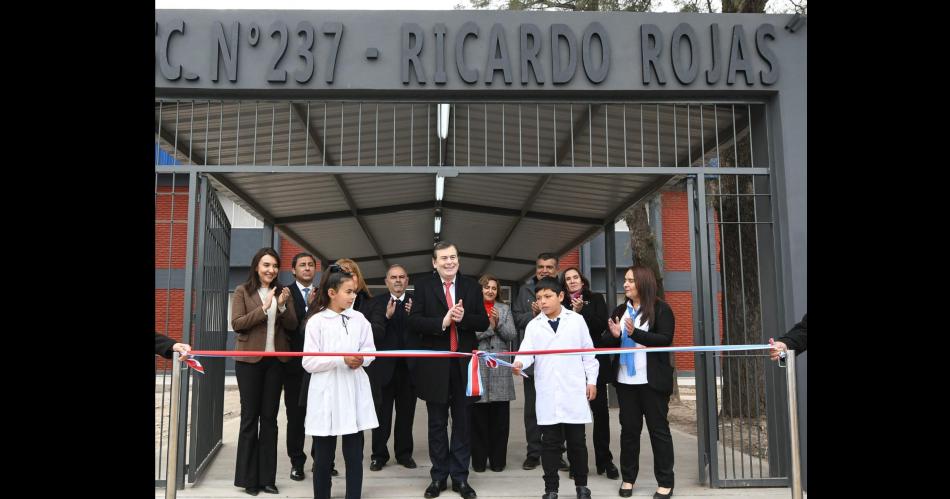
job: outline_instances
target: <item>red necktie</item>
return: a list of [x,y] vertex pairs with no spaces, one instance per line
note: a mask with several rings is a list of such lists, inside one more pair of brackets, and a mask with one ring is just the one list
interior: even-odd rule
[[[450,321],[450,350],[454,352],[457,351],[457,339],[456,324],[454,320]],[[451,294],[450,289],[452,282],[445,282],[445,294],[446,302],[450,309],[453,305],[453,302]]]

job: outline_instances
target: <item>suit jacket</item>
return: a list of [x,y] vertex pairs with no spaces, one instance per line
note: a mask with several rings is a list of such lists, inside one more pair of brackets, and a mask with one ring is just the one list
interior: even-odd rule
[[776,341],[781,341],[786,344],[787,348],[791,350],[795,350],[797,355],[805,351],[807,347],[807,313],[801,318],[803,319],[783,336],[777,339]]
[[[648,330],[635,329],[629,336],[638,344],[649,347],[670,346],[673,342],[675,319],[671,307],[664,301],[657,299],[653,319],[650,323]],[[652,388],[664,394],[671,394],[673,390],[673,369],[670,359],[671,352],[647,352],[647,384]],[[617,385],[617,374],[620,367],[620,354],[611,355],[610,380],[613,384]],[[608,329],[602,335],[604,346],[609,347],[619,347],[622,339],[613,337]],[[626,312],[626,301],[617,307],[611,315],[611,319],[620,318],[622,322]]]
[[[408,315],[405,311],[405,301],[412,298],[412,294],[405,292],[401,306],[397,306],[391,319],[386,319],[386,311],[391,295],[388,291],[369,299],[372,303],[370,312],[372,316],[368,318],[371,324],[374,338],[374,343],[377,350],[389,350],[412,349],[418,348],[418,342],[409,337],[408,320]],[[376,386],[386,386],[390,381],[398,361],[404,359],[388,357],[377,357],[370,365],[365,368],[371,381]]]
[[[302,352],[304,343],[305,333],[305,317],[307,312],[304,298],[296,282],[294,280],[289,286],[291,298],[293,302],[295,315],[297,319],[297,327],[292,331],[287,331],[290,342],[290,351],[298,352]],[[301,365],[302,358],[298,357],[290,357],[289,363],[299,366]],[[314,284],[314,289],[311,293],[315,292],[316,285]],[[301,366],[300,373],[304,372]]]
[[[518,332],[509,306],[501,302],[495,302],[494,307],[499,316],[497,330],[490,327],[484,331],[478,331],[476,334],[479,340],[478,349],[484,351],[495,353],[508,350],[510,342],[517,340]],[[516,400],[513,378],[509,368],[488,368],[485,359],[480,359],[480,376],[484,393],[478,401],[481,403]],[[503,357],[503,360],[511,361],[512,357]]]
[[161,334],[156,332],[156,349],[155,353],[169,359],[172,358],[172,348],[177,341],[173,339]]
[[[582,292],[582,298],[585,303],[579,314],[583,317],[587,326],[595,348],[600,348],[608,346],[603,343],[603,334],[607,328],[607,307],[603,295],[589,291],[586,287]],[[598,385],[604,386],[612,376],[611,355],[600,354],[595,356],[600,364],[598,377]],[[569,291],[565,291],[565,297],[562,305],[569,310],[573,310]]]
[[[240,351],[262,351],[266,349],[267,327],[267,314],[262,310],[263,302],[257,290],[248,292],[243,284],[236,288],[232,301],[231,323],[234,330],[238,335],[235,350]],[[290,351],[290,337],[296,329],[298,324],[293,300],[287,300],[285,311],[281,312],[278,307],[275,329],[274,343],[276,351]],[[236,361],[252,363],[258,363],[263,357],[235,357]],[[282,362],[288,362],[289,357],[277,357]],[[274,299],[278,299],[276,293]]]
[[[450,350],[450,328],[442,329],[442,320],[450,308],[445,299],[445,289],[439,276],[436,275],[417,284],[409,319],[409,329],[411,334],[418,335],[419,349],[436,350]],[[484,308],[481,287],[474,279],[457,274],[455,296],[455,301],[462,300],[465,311],[462,321],[456,323],[458,352],[470,352],[477,347],[476,331],[485,331],[490,324]],[[424,401],[439,403],[448,403],[450,358],[417,358],[413,372],[417,395]],[[462,381],[466,380],[470,358],[461,358],[458,364]]]

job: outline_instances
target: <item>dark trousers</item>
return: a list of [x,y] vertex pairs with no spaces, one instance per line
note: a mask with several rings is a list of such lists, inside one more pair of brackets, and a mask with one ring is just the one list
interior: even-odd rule
[[597,395],[595,399],[589,402],[593,417],[593,443],[596,467],[599,473],[609,463],[614,460],[609,448],[610,440],[610,421],[607,397],[610,368],[610,359],[602,359],[598,355],[598,360],[601,366],[596,387]]
[[267,485],[276,485],[278,423],[277,419],[282,385],[283,369],[277,358],[265,356],[259,363],[235,362],[235,370],[240,396],[241,413],[236,462],[234,485],[240,487],[261,487]]
[[[449,399],[447,403],[427,402],[428,422],[428,439],[430,459],[432,464],[430,474],[432,481],[441,481],[451,474],[454,483],[468,482],[469,466],[471,454],[470,441],[470,422],[472,401],[465,394],[465,382],[461,380],[457,359],[453,357],[450,361],[449,376]],[[451,443],[447,434],[448,420],[450,409],[452,421]]]
[[620,410],[621,436],[620,471],[624,482],[636,483],[639,469],[640,437],[645,416],[654,458],[655,476],[659,487],[674,487],[673,465],[674,461],[672,438],[667,417],[670,394],[662,394],[647,385],[628,385],[617,383],[616,388]]
[[304,372],[298,359],[292,359],[283,365],[284,370],[283,384],[284,402],[287,420],[286,435],[286,449],[292,467],[302,469],[306,461],[306,455],[304,451],[304,447],[306,436],[304,430],[304,424],[306,413],[306,407],[299,404],[299,396]]
[[[363,469],[362,465],[364,440],[362,431],[342,436],[342,450],[345,463],[345,472],[346,486],[345,499],[359,499],[361,495]],[[331,470],[336,448],[337,436],[314,436],[315,459],[316,469],[313,480],[314,499],[329,499],[331,490]]]
[[510,426],[510,401],[498,401],[496,402],[478,403],[472,404],[471,435],[471,455],[473,468],[485,469],[487,461],[494,468],[504,468],[506,464],[506,457]]
[[[530,458],[540,459],[542,450],[541,434],[541,430],[537,423],[536,412],[536,391],[533,379],[534,372],[527,372],[530,378],[522,378],[524,382],[524,394],[525,402],[523,414],[527,446],[527,457]],[[565,449],[562,441],[560,448],[562,455]]]
[[388,440],[393,429],[393,409],[395,404],[394,452],[397,461],[412,458],[413,448],[413,437],[412,432],[416,399],[407,365],[404,359],[397,359],[393,375],[388,384],[375,390],[378,395],[374,400],[379,426],[372,430],[372,458],[386,463],[390,457],[387,445]]
[[545,492],[557,492],[559,488],[559,478],[558,473],[561,454],[561,445],[567,440],[567,452],[573,469],[575,486],[586,486],[588,474],[586,437],[584,424],[575,424],[561,423],[553,425],[541,425],[542,445],[541,461],[544,472]]

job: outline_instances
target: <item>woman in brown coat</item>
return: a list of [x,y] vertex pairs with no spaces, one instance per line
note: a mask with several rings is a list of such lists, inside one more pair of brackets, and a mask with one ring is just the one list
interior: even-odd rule
[[[279,492],[276,486],[278,416],[283,371],[280,364],[288,361],[288,357],[258,357],[236,357],[235,370],[240,396],[241,416],[234,485],[245,488],[245,492],[255,496],[261,491],[275,494]],[[289,331],[296,331],[297,319],[288,288],[278,284],[279,256],[272,248],[262,248],[255,255],[251,263],[248,280],[236,288],[232,300],[231,324],[238,336],[235,351],[290,351]]]

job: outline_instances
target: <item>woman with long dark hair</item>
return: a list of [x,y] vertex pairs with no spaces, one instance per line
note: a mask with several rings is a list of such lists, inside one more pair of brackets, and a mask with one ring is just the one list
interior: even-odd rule
[[[590,291],[590,282],[577,267],[569,267],[561,273],[561,284],[565,291],[565,295],[562,305],[566,308],[580,314],[584,319],[595,347],[605,347],[602,337],[607,327],[607,307],[603,295]],[[606,474],[608,479],[618,479],[619,472],[613,461],[613,457],[609,448],[610,441],[609,414],[607,399],[607,385],[611,376],[609,355],[596,355],[600,367],[597,382],[597,394],[595,399],[589,402],[593,417],[593,438],[596,468],[598,475]]]
[[[234,485],[245,488],[246,493],[256,496],[261,491],[275,494],[279,493],[276,486],[278,415],[283,373],[281,363],[286,363],[290,357],[259,357],[236,357],[235,370],[240,396],[241,414]],[[273,248],[262,248],[253,256],[247,281],[236,288],[232,300],[231,325],[238,335],[235,351],[290,351],[290,331],[295,331],[298,323],[289,289],[277,283],[280,261],[279,255]]]
[[[669,352],[645,352],[640,351],[611,356],[611,379],[616,389],[620,408],[621,438],[620,468],[623,482],[619,491],[620,497],[631,497],[639,469],[640,435],[645,417],[654,458],[654,471],[658,486],[653,499],[665,499],[671,497],[674,484],[673,457],[673,443],[668,421],[669,401],[673,387],[673,370]],[[673,341],[675,319],[671,307],[657,296],[656,278],[648,267],[632,266],[625,273],[623,286],[626,299],[612,314],[603,337],[605,343],[611,346],[634,347],[638,346],[655,347],[670,346]]]

